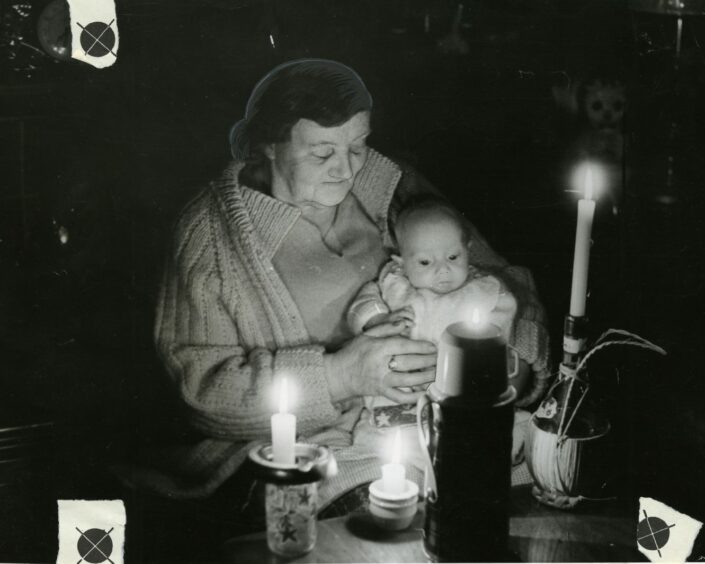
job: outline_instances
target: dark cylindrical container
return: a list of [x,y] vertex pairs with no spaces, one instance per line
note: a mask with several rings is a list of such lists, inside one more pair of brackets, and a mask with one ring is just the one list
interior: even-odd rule
[[493,403],[507,388],[508,377],[507,372],[507,346],[497,327],[488,324],[478,329],[466,323],[456,323],[446,328],[439,341],[435,383],[431,392],[442,398],[450,396],[462,396],[469,401]]
[[507,401],[496,404],[472,402],[456,397],[429,403],[429,432],[432,444],[432,463],[438,490],[427,499],[424,532],[424,549],[431,560],[439,562],[497,562],[513,560],[508,551],[512,432],[514,418],[512,393]]

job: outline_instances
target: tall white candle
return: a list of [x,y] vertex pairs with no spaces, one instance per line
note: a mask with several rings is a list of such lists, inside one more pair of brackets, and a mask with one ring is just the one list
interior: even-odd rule
[[591,235],[595,206],[593,198],[593,181],[591,169],[588,165],[585,176],[584,198],[579,199],[572,279],[570,307],[570,315],[580,317],[585,315],[591,240]]
[[402,494],[406,488],[406,483],[405,468],[401,461],[401,439],[400,430],[397,428],[394,439],[393,454],[391,463],[386,464],[382,466],[382,485],[385,492],[393,495]]
[[295,414],[287,413],[288,401],[288,390],[286,377],[283,377],[281,383],[279,390],[279,412],[272,415],[271,420],[273,462],[281,464],[287,464],[291,465],[295,464],[295,451],[296,419]]

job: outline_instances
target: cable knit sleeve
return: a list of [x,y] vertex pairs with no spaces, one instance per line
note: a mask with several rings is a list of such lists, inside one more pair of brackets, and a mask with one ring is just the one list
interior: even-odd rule
[[270,431],[270,417],[275,407],[272,395],[274,374],[287,373],[296,383],[296,409],[299,433],[308,434],[335,422],[341,412],[331,402],[324,370],[322,346],[308,345],[285,348],[274,351],[259,346],[246,351],[237,329],[238,295],[225,283],[213,226],[206,206],[192,206],[183,216],[177,227],[173,248],[168,258],[158,298],[155,332],[156,346],[170,377],[187,409],[193,426],[208,436],[243,441],[266,437]]

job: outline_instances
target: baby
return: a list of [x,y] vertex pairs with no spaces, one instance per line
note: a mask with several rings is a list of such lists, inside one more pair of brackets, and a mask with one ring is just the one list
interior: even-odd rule
[[[398,253],[382,268],[378,280],[364,285],[349,308],[347,319],[352,330],[357,334],[378,323],[404,321],[407,325],[406,335],[413,339],[427,340],[437,344],[445,328],[454,322],[470,320],[476,310],[485,322],[496,326],[505,340],[509,341],[516,309],[516,301],[500,281],[469,264],[468,239],[461,215],[443,200],[427,198],[412,203],[399,212],[393,230]],[[399,405],[384,397],[367,397],[366,404],[375,426],[381,427],[416,423],[414,406]]]

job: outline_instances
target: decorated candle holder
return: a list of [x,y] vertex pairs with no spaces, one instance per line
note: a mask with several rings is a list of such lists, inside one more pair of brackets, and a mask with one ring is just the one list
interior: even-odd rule
[[272,444],[259,445],[250,450],[249,459],[255,465],[257,477],[265,482],[265,499],[267,542],[269,548],[273,553],[286,558],[294,558],[310,552],[315,545],[317,536],[316,519],[318,501],[317,482],[335,474],[337,468],[335,460],[328,448],[317,445],[297,443],[294,448],[296,464],[282,464],[273,462]]

